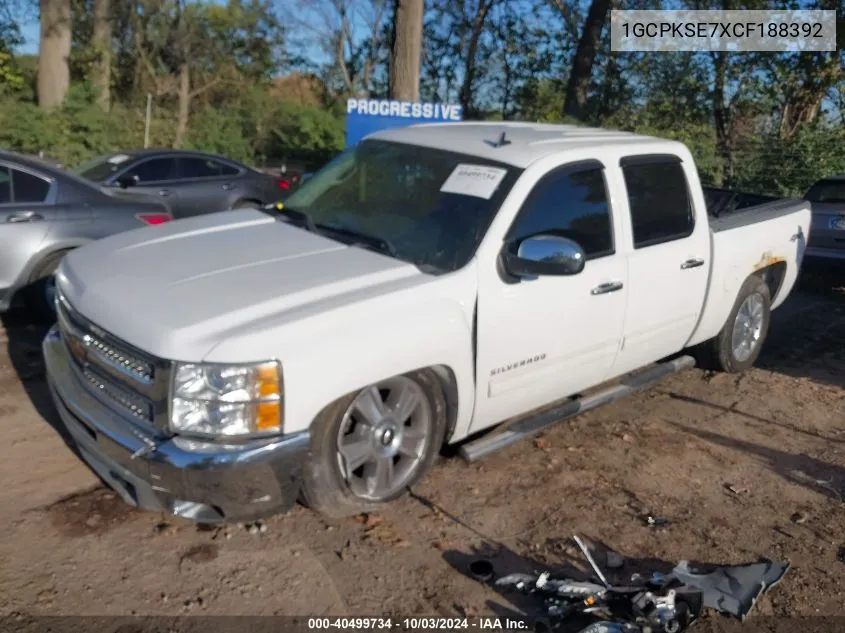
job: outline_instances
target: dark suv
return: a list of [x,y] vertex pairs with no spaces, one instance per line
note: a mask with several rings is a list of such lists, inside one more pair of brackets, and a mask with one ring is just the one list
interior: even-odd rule
[[99,157],[72,170],[76,174],[107,187],[129,189],[165,199],[175,218],[186,217],[243,207],[259,208],[284,198],[288,191],[281,179],[266,175],[245,165],[220,156],[191,151],[160,149],[154,150],[149,149],[114,153]]

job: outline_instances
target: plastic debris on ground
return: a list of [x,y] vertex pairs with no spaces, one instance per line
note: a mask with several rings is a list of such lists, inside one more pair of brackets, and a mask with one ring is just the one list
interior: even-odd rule
[[713,566],[706,572],[699,572],[691,568],[687,561],[680,561],[669,575],[653,572],[648,578],[636,573],[625,586],[611,584],[594,559],[589,549],[576,534],[574,539],[593,571],[595,578],[589,581],[555,577],[549,572],[497,576],[491,562],[481,559],[471,562],[469,574],[481,582],[490,583],[502,592],[514,592],[537,599],[542,617],[534,623],[535,633],[574,631],[581,633],[682,633],[698,620],[706,607],[743,621],[761,596],[779,583],[789,568],[788,564],[769,561],[735,566]]

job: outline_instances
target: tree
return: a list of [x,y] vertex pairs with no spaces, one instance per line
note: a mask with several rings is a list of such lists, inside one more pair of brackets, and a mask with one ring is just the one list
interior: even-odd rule
[[70,74],[68,60],[71,50],[71,0],[40,0],[40,37],[39,62],[37,80],[37,93],[39,105],[43,108],[49,110],[60,106],[64,101],[70,85]]
[[110,107],[111,68],[112,50],[111,0],[94,0],[93,11],[93,23],[92,44],[96,58],[92,67],[91,82],[96,88],[98,93],[97,98],[98,103],[103,110],[108,111]]
[[409,101],[419,101],[423,19],[424,11],[424,0],[395,0],[393,27],[393,40],[391,49],[390,68],[390,94],[391,98]]
[[592,0],[581,34],[572,65],[567,85],[562,115],[582,119],[587,101],[588,92],[592,78],[593,67],[602,34],[610,6],[610,0]]
[[337,92],[359,96],[367,96],[375,91],[379,82],[377,75],[384,70],[384,63],[389,61],[390,53],[385,49],[391,28],[385,28],[390,4],[396,0],[285,0],[280,4],[291,17],[290,21],[296,32],[292,39],[302,48],[313,47],[315,43],[324,53],[323,75],[328,88]]

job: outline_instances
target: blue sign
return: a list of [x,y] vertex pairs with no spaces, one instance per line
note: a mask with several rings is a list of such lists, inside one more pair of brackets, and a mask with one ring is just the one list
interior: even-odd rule
[[369,99],[358,99],[350,98],[347,103],[346,130],[346,144],[349,148],[367,135],[381,130],[421,123],[444,122],[456,122],[462,120],[462,109],[460,105]]

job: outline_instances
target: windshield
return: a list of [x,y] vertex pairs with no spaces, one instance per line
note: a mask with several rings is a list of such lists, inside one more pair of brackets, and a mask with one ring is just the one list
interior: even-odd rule
[[805,199],[811,202],[826,203],[845,203],[845,180],[827,180],[825,181],[820,181],[810,188],[805,197]]
[[284,202],[284,209],[307,215],[314,228],[331,236],[355,233],[387,244],[395,257],[415,264],[428,272],[456,271],[471,259],[504,198],[521,171],[511,166],[451,152],[410,145],[371,140],[364,141],[340,155],[313,176]]
[[100,156],[77,167],[70,171],[84,178],[97,182],[101,182],[105,180],[120,169],[131,157],[125,154],[108,154],[110,155]]

